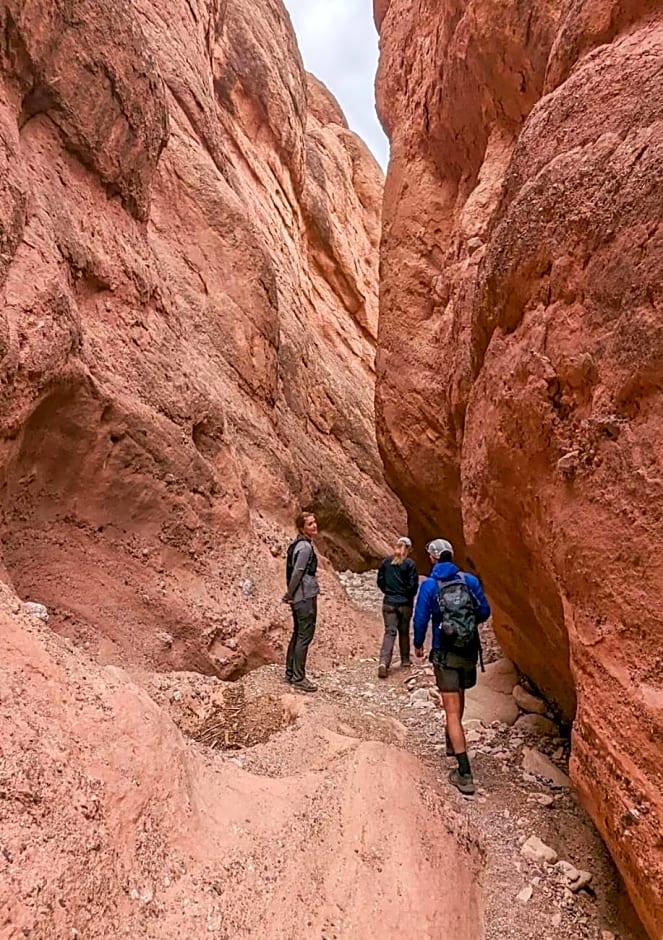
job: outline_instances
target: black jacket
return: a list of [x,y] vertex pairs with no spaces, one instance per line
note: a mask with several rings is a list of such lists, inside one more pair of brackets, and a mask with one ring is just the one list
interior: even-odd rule
[[377,579],[378,586],[385,596],[383,601],[388,604],[399,605],[412,605],[418,589],[418,572],[414,560],[407,558],[399,564],[392,564],[392,558],[390,557],[384,560],[378,572]]

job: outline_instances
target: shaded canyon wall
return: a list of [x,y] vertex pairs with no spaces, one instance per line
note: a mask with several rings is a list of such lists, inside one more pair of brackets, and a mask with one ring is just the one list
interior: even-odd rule
[[[111,7],[82,0],[74,17],[66,0],[0,0],[0,577],[52,609],[51,624],[106,660],[228,674],[275,655],[270,633],[282,637],[289,616],[280,601],[284,544],[298,502],[316,509],[325,532],[323,547],[336,564],[363,567],[382,553],[402,522],[400,505],[386,486],[375,440],[373,398],[382,173],[325,88],[304,71],[289,20],[280,0],[249,4],[235,0],[120,0]],[[335,618],[332,596],[324,636],[331,653],[358,641],[351,615]],[[232,651],[238,634],[246,650]]]
[[654,937],[663,923],[663,626],[663,516],[663,303],[662,299],[663,21],[659,2],[569,2],[381,0],[374,7],[382,39],[377,102],[392,148],[384,202],[377,400],[378,436],[388,478],[406,504],[415,536],[447,535],[457,543],[466,563],[480,571],[496,609],[495,627],[506,652],[574,722],[572,772],[584,801],[614,854],[641,916]]

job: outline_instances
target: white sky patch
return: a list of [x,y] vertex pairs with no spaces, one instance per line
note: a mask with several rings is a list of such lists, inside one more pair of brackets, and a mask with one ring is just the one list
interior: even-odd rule
[[372,0],[284,0],[296,32],[305,67],[328,86],[341,105],[351,128],[359,134],[385,169],[388,159],[389,146],[375,112],[374,83],[378,60],[378,35],[374,24]]

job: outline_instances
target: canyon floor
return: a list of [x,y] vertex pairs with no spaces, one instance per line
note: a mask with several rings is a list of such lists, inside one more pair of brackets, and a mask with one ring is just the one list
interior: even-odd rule
[[[225,687],[220,699],[217,680],[190,675],[142,678],[153,698],[168,710],[208,766],[232,768],[257,788],[256,806],[239,827],[237,849],[224,858],[224,873],[232,875],[233,888],[220,891],[218,920],[200,907],[213,936],[238,936],[322,940],[358,940],[377,930],[384,937],[508,940],[582,938],[589,940],[640,940],[644,938],[604,844],[565,780],[569,743],[564,731],[541,736],[539,716],[517,716],[510,690],[514,677],[491,635],[486,639],[487,670],[468,703],[466,719],[478,793],[471,801],[459,796],[446,781],[453,762],[445,757],[442,713],[434,701],[432,672],[427,663],[405,671],[396,666],[384,682],[376,678],[376,660],[361,659],[315,675],[320,691],[309,697],[289,693],[278,666],[264,667]],[[341,574],[343,584],[374,630],[380,599],[371,574]],[[270,792],[279,804],[285,792],[291,815],[275,838],[266,838],[255,816],[270,812]],[[560,859],[557,865],[523,855],[523,844],[534,835]],[[570,869],[592,875],[587,887],[572,891]],[[247,897],[255,897],[259,919],[247,913]],[[558,779],[554,785],[543,775],[552,763]]]

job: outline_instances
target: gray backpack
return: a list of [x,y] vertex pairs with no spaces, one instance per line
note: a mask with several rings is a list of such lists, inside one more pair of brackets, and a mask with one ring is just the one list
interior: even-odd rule
[[464,574],[460,571],[457,578],[451,581],[438,581],[438,603],[442,615],[441,628],[444,638],[444,648],[448,651],[452,650],[462,656],[472,659],[476,656],[480,643],[476,615],[476,603],[466,583]]

